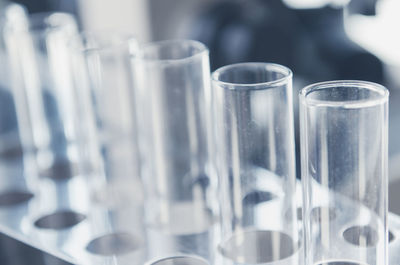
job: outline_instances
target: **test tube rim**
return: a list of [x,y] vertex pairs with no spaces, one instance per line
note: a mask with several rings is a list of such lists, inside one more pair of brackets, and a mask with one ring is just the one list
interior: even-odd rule
[[[195,40],[185,39],[170,39],[172,40],[167,40],[151,42],[140,46],[139,50],[136,54],[132,55],[132,60],[139,60],[142,62],[159,65],[167,65],[179,63],[188,63],[209,54],[209,51],[207,46],[201,42]],[[157,59],[147,58],[143,55],[151,49],[153,49],[168,45],[182,45],[183,43],[191,45],[196,48],[198,48],[196,52],[190,55],[183,58],[167,59]]]
[[193,259],[200,262],[204,263],[204,265],[209,264],[207,260],[199,256],[193,255],[174,255],[176,256],[171,256],[159,258],[157,258],[147,262],[145,265],[156,265],[161,262],[167,261],[173,259],[188,258]]
[[[212,82],[218,86],[221,87],[232,90],[258,90],[275,87],[279,87],[286,84],[289,84],[292,78],[293,74],[291,70],[287,67],[279,64],[266,62],[246,62],[244,63],[239,63],[227,65],[219,68],[212,73],[211,78]],[[259,66],[264,67],[266,71],[271,71],[271,69],[275,69],[275,72],[278,72],[284,75],[284,76],[275,80],[267,81],[263,82],[247,83],[236,83],[219,80],[219,77],[223,71],[232,70],[232,68],[245,67],[249,67],[251,66]]]
[[[301,89],[299,93],[300,102],[304,105],[316,107],[328,107],[350,109],[354,109],[370,107],[381,105],[387,102],[389,97],[389,90],[384,86],[374,82],[358,80],[335,80],[331,81],[328,81],[316,83],[307,86]],[[324,100],[316,99],[312,99],[307,96],[316,91],[335,87],[358,87],[366,89],[371,90],[377,93],[378,97],[374,99],[365,99],[342,101]]]
[[[71,38],[69,42],[71,47],[86,54],[99,53],[103,52],[112,51],[124,47],[128,47],[130,53],[133,54],[138,51],[138,42],[136,37],[134,34],[127,31],[120,31],[96,30],[94,31],[83,31]],[[100,44],[93,47],[86,47],[82,42],[87,36],[93,37],[94,40],[96,40],[96,44]],[[98,41],[100,38],[104,40],[105,38],[106,43]],[[82,44],[82,46],[78,46]]]

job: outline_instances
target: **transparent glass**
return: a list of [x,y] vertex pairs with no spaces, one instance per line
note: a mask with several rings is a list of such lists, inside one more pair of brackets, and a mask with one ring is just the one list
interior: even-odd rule
[[12,96],[11,84],[12,84],[10,68],[11,68],[11,59],[8,53],[5,38],[5,32],[12,30],[16,30],[17,28],[27,26],[27,15],[25,10],[22,6],[15,4],[8,4],[0,7],[0,62],[1,60],[0,69],[0,98],[1,102],[0,131],[0,158],[9,159],[18,158],[22,155],[22,150],[19,138],[17,121],[14,100]]
[[[74,66],[75,84],[87,116],[87,120],[94,120],[94,123],[85,125],[86,135],[90,137],[85,142],[87,147],[85,157],[90,163],[91,177],[87,179],[91,195],[90,224],[92,239],[86,246],[86,250],[90,253],[104,258],[103,262],[107,262],[119,264],[143,264],[145,251],[145,240],[143,224],[143,193],[139,170],[140,170],[137,142],[135,113],[136,109],[133,96],[132,67],[129,57],[137,51],[138,44],[135,38],[129,34],[113,32],[86,32],[70,40],[71,56]],[[96,264],[94,257],[91,261]]]
[[135,91],[138,109],[139,144],[142,161],[142,176],[144,183],[146,195],[146,220],[149,244],[151,248],[150,256],[163,256],[178,253],[195,253],[208,259],[211,254],[210,249],[212,245],[209,241],[212,237],[211,227],[214,222],[215,204],[214,193],[215,179],[211,178],[211,170],[209,160],[209,134],[207,123],[208,102],[210,85],[210,76],[208,49],[201,43],[189,40],[174,40],[148,44],[144,46],[132,61],[135,69],[134,75],[137,86]]
[[296,212],[295,158],[294,129],[292,99],[292,72],[284,66],[268,63],[242,63],[223,67],[215,71],[212,75],[213,122],[215,163],[219,180],[219,200],[222,206],[220,214],[222,239],[218,248],[226,264],[258,264],[262,263],[285,264],[297,264],[298,260],[299,234]]
[[[135,53],[139,47],[135,38],[129,34],[106,32],[87,32],[80,35],[81,44],[73,43],[82,47],[75,47],[83,55],[86,66],[90,95],[91,112],[95,119],[96,123],[97,139],[100,146],[107,183],[99,183],[96,199],[103,203],[115,203],[114,200],[126,196],[131,196],[138,193],[126,190],[126,187],[137,187],[141,192],[139,180],[139,168],[135,114],[135,105],[133,95],[133,85],[131,72],[130,55]],[[77,86],[82,85],[78,82]]]
[[85,145],[81,144],[85,138],[81,126],[87,122],[80,115],[81,108],[76,99],[77,95],[74,89],[68,46],[68,39],[77,34],[77,26],[73,16],[63,13],[39,13],[19,21],[18,26],[6,27],[3,32],[4,41],[9,61],[10,88],[12,93],[17,115],[18,130],[23,149],[23,176],[33,195],[28,208],[21,210],[15,220],[18,225],[12,226],[13,230],[32,244],[56,253],[64,252],[69,254],[75,250],[75,246],[79,246],[77,237],[83,241],[88,234],[86,228],[87,213],[89,205],[86,189],[84,161]]
[[305,264],[356,264],[381,265],[388,264],[387,256],[388,234],[387,218],[388,212],[387,198],[388,186],[387,182],[388,136],[388,90],[381,85],[360,81],[333,81],[310,85],[300,91],[301,141],[302,175],[304,207],[303,211],[304,227],[304,244]]
[[38,172],[38,176],[59,179],[64,179],[79,174],[80,151],[78,146],[79,138],[79,109],[76,105],[74,90],[72,90],[70,64],[67,54],[67,39],[77,33],[77,26],[74,18],[68,14],[60,13],[45,13],[30,16],[26,29],[22,27],[6,31],[5,36],[6,43],[11,61],[13,94],[15,99],[21,139],[26,156],[32,158],[32,165]]
[[29,203],[34,196],[33,189],[25,179],[22,155],[22,148],[19,136],[15,103],[12,92],[11,65],[12,58],[8,51],[5,36],[6,32],[12,30],[16,30],[21,27],[27,27],[27,14],[24,8],[17,4],[0,3],[0,102],[0,220],[1,224],[16,230],[20,229],[22,212],[28,208]]
[[201,258],[193,256],[173,256],[175,257],[170,257],[164,258],[154,261],[148,263],[145,265],[205,265],[209,264],[207,261]]

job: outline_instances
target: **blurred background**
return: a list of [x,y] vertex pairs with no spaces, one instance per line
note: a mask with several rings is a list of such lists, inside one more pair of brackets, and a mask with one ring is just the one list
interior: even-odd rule
[[[27,7],[29,13],[56,11],[70,12],[76,16],[81,30],[113,30],[133,32],[141,43],[158,40],[188,38],[198,40],[206,44],[210,48],[211,71],[228,64],[249,61],[273,62],[288,66],[294,73],[295,103],[297,92],[300,88],[314,82],[337,79],[356,79],[372,81],[388,86],[391,94],[390,103],[390,142],[389,146],[390,200],[390,211],[400,214],[399,192],[400,188],[400,110],[400,28],[400,0],[229,0],[73,0],[18,0],[17,2]],[[0,97],[0,130],[11,130],[16,126],[15,115],[9,94],[1,92]],[[0,0],[0,8],[6,4],[6,0]]]

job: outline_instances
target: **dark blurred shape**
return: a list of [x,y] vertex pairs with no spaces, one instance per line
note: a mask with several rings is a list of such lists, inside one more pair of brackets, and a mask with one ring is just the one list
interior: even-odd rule
[[274,194],[270,192],[266,191],[262,191],[254,190],[247,194],[243,199],[243,204],[248,204],[253,205],[266,202],[274,199],[278,197]]
[[370,15],[368,16],[376,15],[376,3],[379,1],[377,0],[353,0],[349,3],[348,8],[348,10],[352,13],[357,13],[365,15]]
[[13,206],[27,202],[31,199],[32,199],[34,195],[32,193],[25,191],[13,190],[12,190],[0,193],[0,207],[6,207]]
[[35,221],[35,226],[39,228],[46,229],[53,229],[58,230],[72,227],[83,221],[86,217],[85,215],[71,211],[72,210],[62,210],[64,211],[59,211],[42,217]]
[[13,2],[18,3],[25,6],[29,13],[29,14],[45,12],[63,12],[73,14],[75,17],[79,27],[81,27],[81,20],[79,14],[79,6],[77,0],[13,0]]
[[74,265],[34,248],[12,238],[1,233],[0,234],[0,264],[3,265],[59,265]]
[[9,132],[13,130],[17,127],[17,120],[15,111],[15,107],[13,99],[12,94],[2,87],[0,87],[0,104],[1,108],[0,115],[0,134],[3,134]]
[[8,91],[2,87],[0,87],[0,134],[3,138],[2,141],[5,141],[1,144],[0,155],[0,159],[10,161],[18,159],[22,156],[22,147],[19,140],[17,120],[13,98],[12,94]]
[[62,12],[66,12],[74,14],[78,14],[78,4],[76,0],[16,0],[12,1],[23,5],[24,5],[30,13],[47,12],[57,11]]
[[[313,82],[334,79],[359,79],[383,83],[383,66],[379,59],[350,40],[345,33],[343,21],[343,9],[339,8],[327,7],[316,9],[290,9],[279,0],[262,1],[252,0],[250,1],[225,1],[211,4],[194,22],[190,37],[205,43],[210,48],[211,62],[213,70],[224,65],[247,61],[264,61],[273,62],[285,65],[292,69],[297,77],[300,77],[308,82]],[[368,10],[375,7],[374,2],[369,5],[364,5]]]
[[56,181],[64,181],[69,179],[77,175],[78,170],[78,166],[77,165],[72,163],[66,158],[62,159],[59,159],[54,162],[51,167],[47,169],[42,172],[42,177],[47,177],[52,179]]
[[[379,83],[383,83],[383,65],[379,59],[350,40],[347,36],[344,29],[343,14],[343,10],[327,7],[319,9],[295,10],[300,23],[306,32],[305,37],[313,43],[316,47],[315,52],[318,59],[313,65],[309,65],[310,70],[323,65],[327,69],[325,78],[321,78],[317,75],[302,73],[301,69],[294,69],[313,81],[317,81],[331,79],[353,79],[371,81]],[[302,54],[303,50],[299,49],[296,53]]]

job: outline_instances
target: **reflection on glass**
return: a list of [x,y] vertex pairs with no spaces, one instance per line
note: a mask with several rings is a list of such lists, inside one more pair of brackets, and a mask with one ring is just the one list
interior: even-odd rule
[[276,262],[280,264],[297,264],[298,260],[299,235],[296,212],[295,189],[294,132],[292,101],[292,72],[284,66],[266,63],[244,63],[225,66],[215,71],[212,75],[214,141],[216,166],[220,185],[219,192],[221,207],[221,217],[222,239],[219,249],[224,259],[224,264],[239,263],[247,264]]
[[388,264],[387,253],[388,230],[387,223],[387,163],[388,93],[387,89],[377,84],[360,81],[333,81],[311,85],[301,90],[300,97],[302,164],[302,175],[304,202],[303,216],[304,228],[305,264]]
[[133,60],[137,99],[139,123],[139,143],[142,160],[142,177],[144,181],[146,196],[146,220],[151,256],[168,255],[179,253],[194,253],[209,259],[213,246],[212,240],[215,209],[214,191],[215,181],[211,176],[212,171],[209,162],[209,134],[207,123],[208,102],[210,90],[208,49],[199,42],[187,40],[178,40],[153,43],[144,46]]
[[74,71],[75,83],[87,120],[95,122],[85,124],[86,148],[85,158],[89,161],[88,167],[91,172],[88,182],[90,192],[91,206],[88,214],[91,233],[91,240],[86,243],[85,250],[92,255],[91,264],[98,262],[115,262],[119,264],[143,264],[146,240],[144,235],[143,220],[143,193],[140,177],[135,114],[136,106],[134,102],[133,91],[131,56],[137,51],[138,45],[136,39],[129,34],[110,32],[85,32],[71,40],[71,57],[74,64]]

